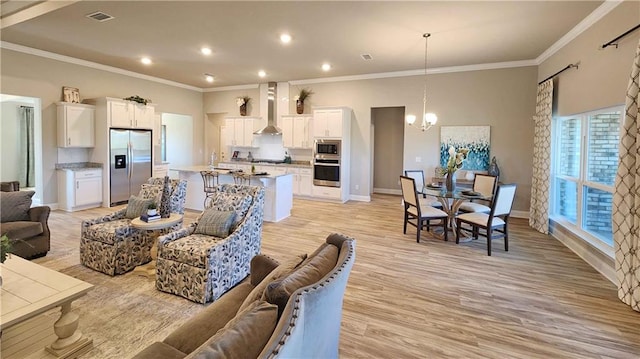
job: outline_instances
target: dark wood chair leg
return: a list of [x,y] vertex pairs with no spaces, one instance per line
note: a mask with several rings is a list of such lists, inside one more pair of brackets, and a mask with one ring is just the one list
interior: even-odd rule
[[405,208],[404,220],[403,229],[403,234],[406,234],[408,218],[408,214]]
[[488,256],[491,256],[491,245],[492,231],[490,227],[486,229],[487,240],[487,244]]
[[418,244],[420,241],[420,234],[422,227],[422,219],[418,218],[416,222],[417,226],[416,227],[417,231],[416,240]]
[[[456,244],[459,244],[460,230],[461,225],[461,221],[458,219],[456,221],[456,235],[455,240]],[[445,231],[447,230],[446,227],[446,223],[445,226]]]
[[508,251],[508,231],[507,224],[505,221],[504,230],[504,239],[505,251]]
[[442,219],[444,232],[444,240],[447,241],[448,241],[448,231],[447,224],[448,218],[444,219]]

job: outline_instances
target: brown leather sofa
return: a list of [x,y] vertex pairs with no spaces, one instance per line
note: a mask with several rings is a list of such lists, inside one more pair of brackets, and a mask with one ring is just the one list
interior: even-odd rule
[[0,233],[4,235],[6,234],[12,242],[12,253],[26,259],[30,259],[45,256],[50,249],[50,231],[47,223],[51,209],[47,206],[41,206],[31,207],[31,197],[36,193],[32,191],[13,191],[11,192],[0,192]]
[[349,275],[355,260],[355,239],[339,234],[331,234],[315,252],[309,255],[300,255],[279,263],[268,256],[258,255],[251,259],[250,276],[178,328],[161,342],[155,342],[136,355],[134,359],[191,358],[299,358],[313,357],[322,358],[338,358],[338,353],[343,298]]

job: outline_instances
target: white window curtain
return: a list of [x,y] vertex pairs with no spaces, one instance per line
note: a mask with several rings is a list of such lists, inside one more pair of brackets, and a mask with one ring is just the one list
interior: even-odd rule
[[640,148],[639,144],[640,138],[638,119],[640,97],[639,93],[640,71],[640,41],[634,59],[625,102],[625,116],[620,131],[619,158],[619,164],[615,182],[615,190],[613,199],[612,220],[615,255],[615,267],[618,284],[618,295],[621,300],[635,310],[640,312],[640,235],[639,231],[640,227]]
[[529,225],[541,233],[548,234],[549,222],[550,173],[551,163],[551,131],[553,88],[553,80],[550,79],[538,85],[536,113],[533,118],[534,122],[534,139],[533,170],[530,207],[529,216]]

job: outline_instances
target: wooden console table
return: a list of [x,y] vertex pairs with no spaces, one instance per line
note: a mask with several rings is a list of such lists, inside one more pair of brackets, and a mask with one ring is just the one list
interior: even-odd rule
[[[2,357],[24,357],[39,351],[44,352],[44,344],[40,344],[31,337],[37,333],[37,329],[21,330],[19,324],[37,316],[55,307],[61,307],[61,317],[55,322],[53,330],[58,339],[46,347],[46,351],[57,358],[76,357],[92,348],[92,340],[84,336],[78,330],[79,316],[71,311],[71,304],[73,300],[83,296],[92,289],[93,285],[26,260],[13,254],[1,265],[2,275],[0,329],[2,333]],[[32,343],[27,346],[20,346],[25,343]],[[12,331],[14,326],[19,329]]]

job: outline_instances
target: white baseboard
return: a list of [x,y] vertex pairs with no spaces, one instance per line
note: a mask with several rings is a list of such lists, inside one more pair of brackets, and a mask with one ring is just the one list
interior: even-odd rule
[[529,217],[529,211],[524,211],[512,210],[510,216],[516,218],[521,218],[528,219]]
[[617,286],[617,282],[614,265],[614,259],[605,254],[561,225],[551,220],[549,229],[551,236],[559,241],[576,254],[611,282]]
[[57,202],[55,203],[44,204],[44,206],[46,206],[50,207],[51,210],[55,210],[59,209],[59,205]]
[[349,200],[366,202],[370,202],[371,201],[371,197],[370,196],[354,195],[350,195]]
[[396,195],[402,195],[402,191],[399,189],[391,189],[377,188],[373,188],[373,193],[387,194]]

